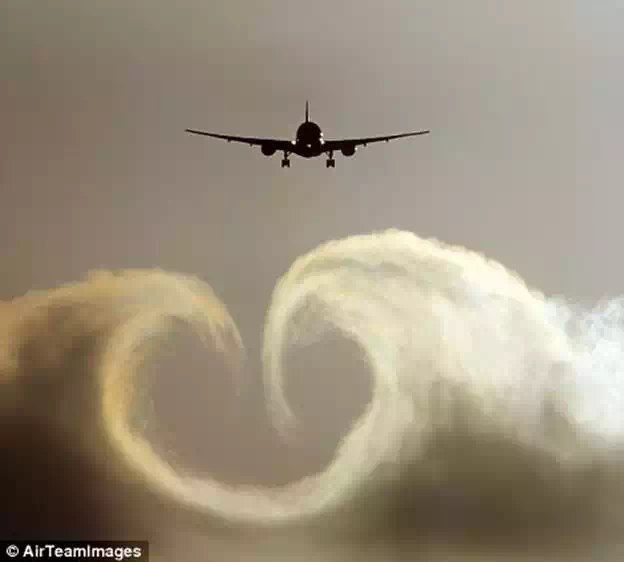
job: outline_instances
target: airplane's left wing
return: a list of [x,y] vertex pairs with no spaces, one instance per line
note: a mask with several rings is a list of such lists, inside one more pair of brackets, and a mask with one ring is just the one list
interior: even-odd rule
[[290,150],[292,147],[292,142],[289,140],[273,139],[265,138],[247,137],[227,135],[191,129],[185,129],[186,132],[193,134],[211,137],[224,140],[228,142],[235,142],[247,144],[251,146],[268,146],[277,150]]
[[410,132],[391,135],[373,137],[335,140],[328,140],[324,141],[323,148],[326,151],[337,151],[345,148],[347,149],[356,147],[360,145],[365,146],[370,143],[370,144],[380,142],[388,142],[391,140],[415,136],[429,134],[430,130],[424,130],[422,131]]

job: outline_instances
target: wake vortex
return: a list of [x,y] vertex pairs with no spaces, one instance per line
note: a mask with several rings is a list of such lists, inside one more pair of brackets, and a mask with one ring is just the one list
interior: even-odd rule
[[[563,511],[578,510],[593,520],[621,516],[621,450],[624,422],[623,309],[619,301],[586,313],[529,289],[517,275],[473,252],[395,230],[327,242],[296,261],[275,288],[266,318],[262,359],[267,400],[278,429],[287,436],[295,421],[283,392],[283,358],[293,346],[310,344],[331,327],[357,343],[365,356],[374,378],[373,398],[324,472],[277,490],[231,489],[217,482],[176,473],[129,424],[140,380],[136,373],[150,346],[166,335],[171,319],[182,319],[235,363],[244,349],[234,321],[210,288],[195,278],[158,271],[135,270],[94,274],[86,281],[47,292],[29,294],[0,308],[5,319],[14,314],[20,327],[62,305],[76,309],[57,337],[56,354],[78,334],[97,332],[100,344],[96,373],[101,410],[98,424],[129,470],[140,475],[145,485],[175,504],[238,524],[272,525],[311,520],[353,505],[388,516],[401,490],[418,491],[417,502],[432,488],[455,494],[462,506],[482,514],[492,505],[512,515],[558,519]],[[11,338],[26,337],[17,330],[3,337],[9,351]]]

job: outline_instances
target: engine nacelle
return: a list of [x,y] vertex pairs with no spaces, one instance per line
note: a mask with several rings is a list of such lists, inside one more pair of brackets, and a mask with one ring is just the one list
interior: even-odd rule
[[341,149],[342,154],[347,157],[350,157],[354,155],[356,151],[356,149],[355,145],[344,145]]
[[274,145],[270,144],[262,144],[261,149],[262,153],[266,156],[271,156],[276,152],[276,148]]

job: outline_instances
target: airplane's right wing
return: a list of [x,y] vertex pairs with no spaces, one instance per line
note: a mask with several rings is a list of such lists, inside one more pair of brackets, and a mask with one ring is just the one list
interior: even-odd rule
[[251,146],[257,146],[268,147],[279,151],[292,149],[292,141],[288,140],[263,138],[237,136],[214,133],[199,130],[189,129],[185,129],[186,132],[193,134],[211,137],[227,141],[228,142],[235,142],[247,144]]

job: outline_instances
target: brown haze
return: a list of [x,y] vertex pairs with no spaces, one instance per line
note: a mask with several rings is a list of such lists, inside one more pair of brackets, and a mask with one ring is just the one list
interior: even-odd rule
[[[135,273],[112,284],[106,276],[63,294],[47,289],[80,279],[90,270],[160,269],[196,276],[211,285],[236,322],[247,351],[242,362],[230,338],[225,355],[206,348],[182,322],[173,322],[167,341],[144,342],[135,358],[145,357],[131,421],[170,464],[183,472],[229,485],[282,486],[323,469],[373,393],[374,372],[361,347],[334,330],[285,355],[286,393],[297,423],[289,434],[285,410],[277,419],[282,436],[271,427],[262,397],[263,323],[274,284],[296,258],[326,240],[395,227],[461,244],[502,260],[547,293],[590,302],[621,293],[624,271],[619,257],[624,83],[621,67],[623,9],[619,1],[581,2],[529,0],[515,3],[435,1],[218,2],[146,0],[106,2],[7,0],[0,9],[0,225],[2,324],[1,348],[3,451],[11,451],[15,461],[4,465],[7,497],[15,507],[2,514],[28,536],[151,536],[173,530],[162,557],[177,560],[240,560],[240,526],[225,534],[222,515],[195,517],[193,509],[171,512],[173,488],[146,486],[140,470],[127,472],[127,459],[91,421],[101,419],[103,403],[94,369],[106,343],[134,313],[141,323],[182,304],[188,278]],[[414,494],[387,494],[388,506],[398,506],[383,528],[367,522],[365,535],[383,545],[377,552],[361,537],[337,540],[346,551],[325,538],[304,549],[293,534],[242,559],[297,559],[297,551],[314,560],[349,559],[355,545],[375,559],[404,559],[405,536],[427,535],[438,524],[440,543],[451,543],[461,530],[476,537],[483,518],[469,516],[451,488],[437,486],[433,495],[416,494],[424,510],[412,510]],[[323,160],[293,159],[291,170],[280,170],[279,155],[267,160],[258,150],[185,135],[186,126],[236,134],[291,136],[310,98],[312,114],[328,138],[432,129],[430,137],[361,149],[353,159],[338,157],[336,170],[326,170]],[[582,307],[574,307],[572,338],[595,337],[595,351],[575,373],[589,397],[617,389],[619,319],[612,319],[600,330],[581,325]],[[184,311],[200,321],[219,311],[205,287],[192,284],[200,299]],[[174,297],[127,309],[145,283]],[[611,540],[588,542],[582,560],[618,555]],[[486,453],[467,475],[458,459],[452,478],[478,479],[490,470]],[[605,486],[598,466],[572,505],[587,505],[588,488]],[[538,485],[527,499],[552,505],[551,522],[557,512],[556,485],[546,503]],[[574,523],[567,514],[561,524],[591,523],[591,510]],[[611,376],[593,378],[591,366],[609,357],[598,370]],[[18,297],[34,289],[46,289],[37,297]],[[617,436],[617,423],[598,431]],[[540,343],[517,336],[527,349]],[[579,410],[579,417],[591,426],[593,417]],[[569,308],[549,301],[560,316]],[[302,536],[313,537],[313,526],[305,525]],[[115,372],[134,373],[130,364]],[[116,405],[123,414],[124,394]]]

